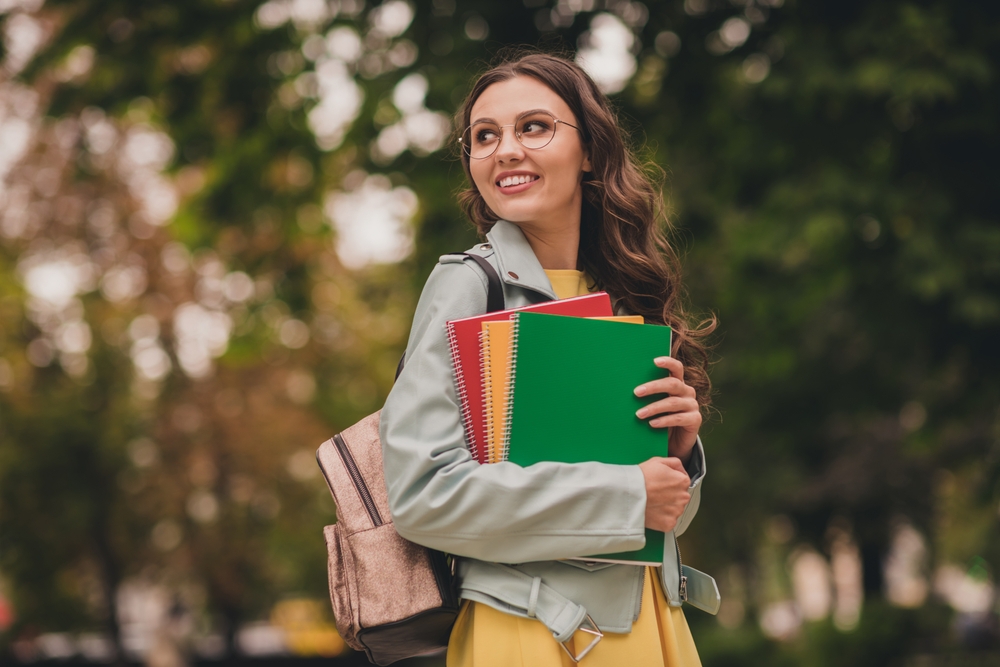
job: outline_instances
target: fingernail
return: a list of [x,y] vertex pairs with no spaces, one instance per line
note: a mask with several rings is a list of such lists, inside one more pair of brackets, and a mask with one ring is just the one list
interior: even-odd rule
[[643,409],[639,409],[636,413],[637,417],[641,418],[645,418],[648,413],[648,409],[646,408],[641,408]]
[[654,363],[658,365],[661,365],[667,363],[667,360],[671,357],[667,357],[666,356],[662,357],[658,357],[654,359]]
[[647,390],[645,386],[639,386],[634,390],[634,394],[637,396],[641,396],[645,394],[646,394]]

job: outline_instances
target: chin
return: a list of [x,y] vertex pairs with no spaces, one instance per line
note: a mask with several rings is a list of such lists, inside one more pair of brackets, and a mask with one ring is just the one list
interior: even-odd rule
[[530,221],[530,216],[517,215],[516,213],[506,212],[507,213],[498,214],[499,219],[504,220],[518,226]]
[[536,217],[538,213],[537,207],[533,206],[522,206],[512,205],[508,203],[504,206],[490,206],[491,210],[498,215],[499,218],[515,224],[528,221]]

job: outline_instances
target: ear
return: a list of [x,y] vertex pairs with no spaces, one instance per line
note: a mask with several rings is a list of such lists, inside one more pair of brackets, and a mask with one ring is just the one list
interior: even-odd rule
[[585,148],[584,153],[584,159],[582,163],[582,172],[592,172],[593,169],[590,158],[590,153],[589,148]]

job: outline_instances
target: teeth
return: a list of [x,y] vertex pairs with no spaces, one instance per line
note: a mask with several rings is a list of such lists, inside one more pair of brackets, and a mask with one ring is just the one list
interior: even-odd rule
[[515,185],[523,184],[532,181],[537,180],[538,176],[528,175],[519,175],[515,176],[511,176],[503,178],[498,183],[500,187],[508,187]]

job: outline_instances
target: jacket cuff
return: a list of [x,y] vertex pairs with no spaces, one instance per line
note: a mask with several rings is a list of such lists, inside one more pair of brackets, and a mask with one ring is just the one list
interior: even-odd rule
[[685,466],[685,469],[689,476],[691,481],[689,488],[694,488],[698,486],[705,475],[706,471],[705,457],[703,445],[699,435],[698,436],[690,458]]
[[638,465],[614,466],[621,469],[627,481],[623,488],[627,494],[625,507],[631,508],[625,516],[631,533],[643,536],[643,542],[645,538],[645,511],[647,499],[646,495],[645,478]]

